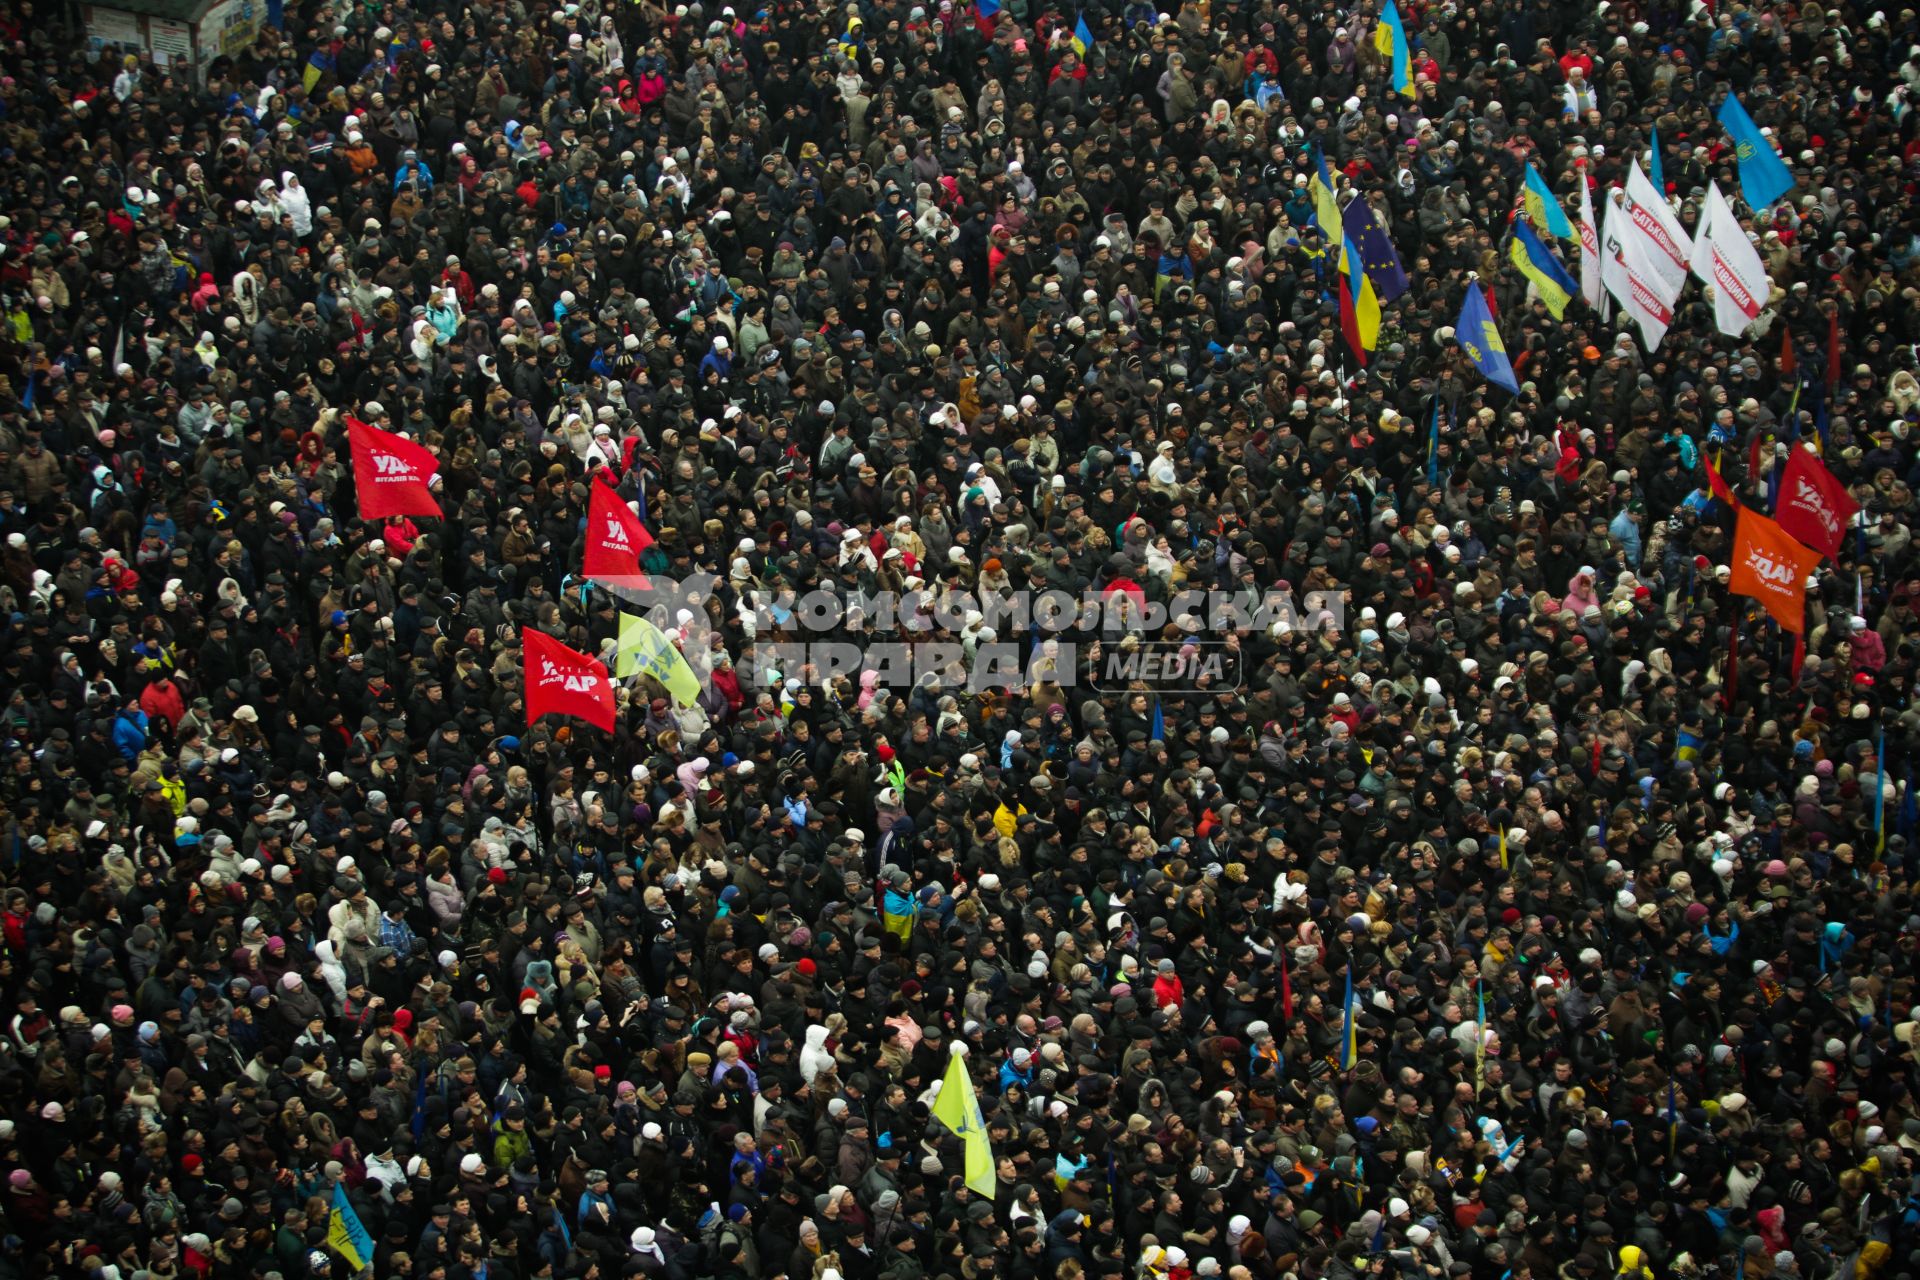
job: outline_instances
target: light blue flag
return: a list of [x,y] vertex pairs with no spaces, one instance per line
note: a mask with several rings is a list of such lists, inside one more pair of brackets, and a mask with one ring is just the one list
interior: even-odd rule
[[1456,336],[1478,370],[1489,380],[1516,394],[1519,388],[1502,340],[1479,285],[1471,282],[1456,327]]
[[1749,206],[1757,212],[1772,204],[1795,186],[1795,181],[1781,156],[1738,101],[1736,96],[1730,92],[1716,115],[1735,145],[1743,196]]
[[1656,126],[1651,128],[1648,161],[1651,181],[1656,191],[1664,197],[1668,191],[1664,180],[1660,145]]
[[1436,486],[1438,478],[1437,449],[1440,435],[1440,396],[1435,395],[1430,424],[1427,466],[1427,478],[1429,487]]

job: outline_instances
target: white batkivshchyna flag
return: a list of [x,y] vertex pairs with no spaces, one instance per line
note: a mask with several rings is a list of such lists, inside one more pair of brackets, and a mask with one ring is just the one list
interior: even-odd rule
[[1604,292],[1600,235],[1592,204],[1590,183],[1584,165],[1576,172],[1581,191],[1580,215],[1577,229],[1581,245],[1580,281],[1582,294],[1589,305],[1597,310],[1602,306]]
[[1642,237],[1635,232],[1624,199],[1613,193],[1610,198],[1602,234],[1602,276],[1604,284],[1639,327],[1648,350],[1656,350],[1674,319],[1671,305],[1663,293],[1663,285],[1653,264],[1649,261]]
[[1737,337],[1744,333],[1766,304],[1770,293],[1769,280],[1762,260],[1732,208],[1714,182],[1710,184],[1701,230],[1695,244],[1691,265],[1693,274],[1711,288],[1717,326],[1724,336]]
[[1641,239],[1662,291],[1662,301],[1670,307],[1678,297],[1687,280],[1693,248],[1692,242],[1662,194],[1657,191],[1636,160],[1631,166],[1626,187],[1627,212],[1631,229]]

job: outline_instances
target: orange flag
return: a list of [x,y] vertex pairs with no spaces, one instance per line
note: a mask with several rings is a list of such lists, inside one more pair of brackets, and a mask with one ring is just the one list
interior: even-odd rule
[[1775,521],[1743,506],[1739,511],[1729,585],[1731,592],[1758,600],[1782,628],[1796,635],[1805,630],[1805,579],[1820,562],[1821,554],[1800,544]]

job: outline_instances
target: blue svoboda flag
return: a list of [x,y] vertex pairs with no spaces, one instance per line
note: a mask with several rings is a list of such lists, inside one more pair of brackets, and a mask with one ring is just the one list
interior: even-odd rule
[[1478,283],[1469,283],[1467,294],[1456,328],[1457,339],[1482,374],[1511,393],[1517,393],[1518,385],[1502,341]]

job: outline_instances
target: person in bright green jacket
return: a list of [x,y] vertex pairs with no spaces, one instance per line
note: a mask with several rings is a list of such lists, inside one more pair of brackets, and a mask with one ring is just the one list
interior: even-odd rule
[[509,1169],[521,1156],[531,1154],[532,1148],[530,1136],[526,1130],[526,1116],[523,1108],[516,1104],[510,1106],[493,1125],[494,1140],[493,1164],[496,1169]]

